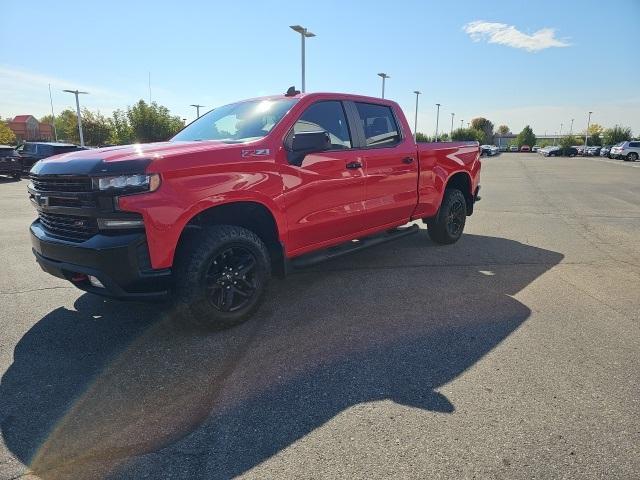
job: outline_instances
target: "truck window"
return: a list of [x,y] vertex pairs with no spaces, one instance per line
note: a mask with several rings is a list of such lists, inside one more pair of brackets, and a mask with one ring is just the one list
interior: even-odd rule
[[400,142],[401,138],[397,124],[391,108],[387,106],[365,103],[355,103],[365,135],[367,147],[387,147],[392,146]]
[[231,104],[214,109],[202,116],[173,137],[171,141],[193,141],[216,140],[228,143],[242,143],[262,138],[267,135],[298,100],[294,99],[260,100],[260,99]]
[[326,131],[330,135],[332,149],[347,149],[352,147],[350,134],[342,104],[340,101],[320,101],[308,107],[294,125],[294,132]]

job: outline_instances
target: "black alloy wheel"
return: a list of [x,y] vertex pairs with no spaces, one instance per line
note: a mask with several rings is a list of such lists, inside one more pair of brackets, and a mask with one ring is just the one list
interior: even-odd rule
[[226,249],[212,260],[206,275],[207,288],[210,302],[215,309],[222,312],[234,312],[247,306],[252,300],[257,291],[256,276],[257,260],[254,254],[246,248],[241,246],[236,246]]

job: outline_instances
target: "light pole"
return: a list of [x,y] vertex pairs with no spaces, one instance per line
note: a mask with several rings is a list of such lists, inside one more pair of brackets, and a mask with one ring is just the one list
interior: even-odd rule
[[52,98],[51,87],[49,83],[48,87],[49,87],[50,100],[51,108],[52,120],[52,124],[54,132],[54,137],[56,142],[58,142],[57,131],[55,124],[55,118],[52,100]]
[[590,111],[588,113],[588,118],[587,127],[585,135],[585,139],[584,150],[583,154],[586,155],[587,143],[589,134],[588,130],[590,125],[590,120],[591,114],[594,112]]
[[451,115],[451,124],[450,137],[450,141],[452,140],[452,136],[453,128],[455,113],[452,112]]
[[197,112],[197,118],[201,117],[199,112],[201,107],[204,107],[204,105],[196,104],[192,104],[189,106],[195,107]]
[[88,92],[81,91],[77,90],[62,90],[65,92],[74,94],[75,96],[77,112],[77,119],[80,141],[80,146],[84,147],[84,141],[82,125],[80,108],[79,103],[79,94],[88,94]]
[[294,25],[289,27],[301,35],[301,91],[303,94],[306,90],[305,73],[305,39],[308,38],[315,37],[316,35],[308,30],[308,29],[299,25]]
[[439,119],[439,112],[441,104],[438,103],[436,104],[437,108],[437,114],[436,127],[435,138],[435,142],[438,142],[438,137]]
[[382,79],[382,94],[381,98],[384,99],[385,97],[385,81],[388,77],[389,78],[391,77],[385,73],[378,73],[377,75],[381,77]]
[[463,127],[463,124],[464,120],[462,119],[461,118],[460,123],[461,124],[460,129],[464,128]]
[[561,137],[562,135],[563,123],[561,123],[560,126],[560,131],[559,136]]
[[574,120],[572,117],[571,121],[570,132],[570,136],[572,136],[573,126]]
[[421,92],[416,90],[414,93],[416,96],[415,110],[414,129],[414,141],[416,140],[417,136],[417,131],[418,111],[418,98],[421,93]]

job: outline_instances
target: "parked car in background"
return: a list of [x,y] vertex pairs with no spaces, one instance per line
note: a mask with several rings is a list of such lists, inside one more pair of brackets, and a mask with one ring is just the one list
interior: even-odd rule
[[520,152],[529,152],[531,151],[531,147],[527,145],[522,145],[520,148]]
[[546,157],[551,156],[551,153],[560,148],[561,147],[553,146],[548,146],[540,149],[539,149],[538,153]]
[[7,175],[16,179],[20,178],[22,171],[22,166],[20,157],[17,151],[12,146],[6,145],[0,145],[0,175]]
[[602,147],[600,151],[600,156],[603,157],[610,157],[610,152],[612,145],[606,145]]
[[531,148],[532,152],[538,152],[538,151],[541,147],[539,145],[535,145]]
[[512,145],[509,147],[509,151],[512,152],[518,152],[519,150],[517,145]]
[[21,159],[23,171],[27,173],[37,161],[51,156],[86,149],[77,145],[69,143],[45,142],[26,142],[17,149]]
[[588,156],[598,156],[600,155],[600,151],[602,147],[598,146],[590,146],[592,147],[588,147],[586,151]]
[[550,151],[548,156],[561,156],[574,157],[578,154],[578,150],[574,147],[552,147],[554,148]]
[[637,141],[628,141],[622,142],[611,148],[610,154],[612,158],[621,159],[628,161],[637,161],[640,157],[640,141],[636,140]]
[[506,145],[501,145],[498,147],[500,152],[504,152],[508,151],[508,146]]
[[481,155],[492,156],[496,155],[500,153],[500,151],[498,147],[493,145],[481,145],[480,147],[481,151]]
[[574,146],[573,148],[577,149],[578,155],[584,155],[586,154],[585,149],[583,145],[579,145],[581,146]]

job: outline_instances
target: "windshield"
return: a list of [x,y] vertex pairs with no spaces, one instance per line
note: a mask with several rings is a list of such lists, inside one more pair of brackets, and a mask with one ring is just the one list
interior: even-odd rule
[[173,137],[171,141],[189,141],[216,140],[231,143],[238,143],[251,141],[265,137],[298,100],[294,99],[282,99],[280,100],[258,100],[235,103],[217,108],[202,116]]

